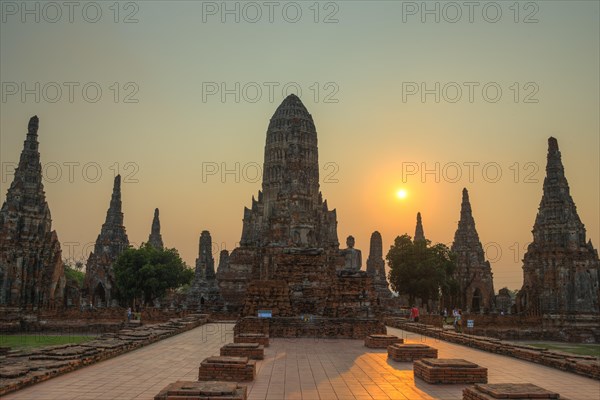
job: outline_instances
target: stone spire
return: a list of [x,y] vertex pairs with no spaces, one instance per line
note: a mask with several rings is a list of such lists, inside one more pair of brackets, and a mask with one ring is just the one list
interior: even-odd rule
[[164,247],[162,238],[160,230],[159,210],[157,207],[154,212],[153,222],[152,223],[151,232],[149,236],[148,243],[157,249],[163,249]]
[[467,310],[476,311],[490,310],[494,305],[494,297],[493,280],[490,263],[485,260],[484,252],[476,229],[471,207],[468,191],[464,188],[462,194],[462,199],[460,219],[451,249],[457,255],[455,277],[458,282],[462,298],[459,302],[460,307]]
[[551,136],[548,140],[548,149],[546,175],[543,185],[543,194],[533,229],[534,241],[541,245],[551,247],[557,246],[577,248],[586,244],[586,230],[578,215],[575,204],[570,194],[569,186],[565,175],[557,140]]
[[129,247],[129,242],[124,225],[124,216],[122,212],[121,189],[121,176],[117,175],[114,180],[113,190],[109,207],[107,212],[105,221],[95,243],[94,250],[90,255],[87,262],[86,274],[84,282],[84,288],[90,303],[99,306],[109,306],[115,304],[115,292],[116,288],[114,280],[114,273],[112,267],[117,258],[123,251]]
[[[214,259],[212,255],[212,239],[209,231],[204,230],[201,233],[199,241],[199,254],[196,263],[195,276],[187,295],[187,304],[192,307],[197,307],[201,310],[208,309],[215,311],[224,307],[216,277],[214,263]],[[226,258],[220,260],[220,264],[227,261]]]
[[196,276],[202,279],[213,280],[215,279],[214,259],[212,255],[212,239],[209,231],[203,230],[201,234],[199,242],[199,255],[196,261]]
[[564,314],[585,313],[597,314],[600,310],[599,304],[600,294],[599,284],[600,264],[597,252],[590,242],[586,242],[586,230],[578,215],[575,204],[570,194],[569,186],[565,175],[557,140],[550,136],[548,143],[546,174],[543,185],[543,194],[533,228],[533,242],[529,245],[523,261],[524,280],[523,287],[519,293],[517,304],[520,310],[535,313],[560,313]]
[[417,220],[416,227],[415,231],[414,242],[421,241],[425,241],[426,239],[424,235],[424,231],[423,229],[421,215],[419,211],[417,214]]
[[388,298],[391,297],[391,292],[388,288],[385,269],[385,262],[382,255],[382,239],[381,235],[378,231],[374,231],[371,236],[370,241],[370,249],[368,258],[366,262],[366,273],[372,277],[374,286],[380,297]]
[[281,104],[272,116],[267,131],[264,157],[262,191],[259,191],[257,199],[253,198],[251,208],[244,209],[244,221],[240,246],[275,246],[282,247],[292,245],[299,248],[316,247],[317,239],[323,247],[338,249],[336,210],[329,211],[319,191],[319,176],[317,134],[312,117],[296,95],[291,94]]
[[221,250],[219,257],[219,262],[217,270],[217,275],[228,272],[229,262],[229,254],[228,250]]
[[51,229],[51,217],[42,182],[42,170],[38,148],[38,134],[39,118],[35,116],[29,120],[28,130],[18,166],[15,171],[13,181],[8,190],[5,201],[0,210],[0,305],[19,307],[31,306],[36,307],[60,306],[62,301],[65,281],[60,245],[56,232]]

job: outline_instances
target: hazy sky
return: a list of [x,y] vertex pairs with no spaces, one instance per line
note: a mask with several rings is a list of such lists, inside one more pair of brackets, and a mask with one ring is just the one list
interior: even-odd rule
[[[316,2],[216,2],[170,1],[108,2],[74,2],[71,10],[61,2],[1,2],[0,75],[2,90],[0,109],[1,202],[5,196],[25,138],[28,117],[40,116],[39,136],[47,197],[65,258],[86,258],[104,220],[116,170],[123,174],[123,208],[128,236],[136,245],[148,239],[154,207],[160,208],[163,240],[168,247],[176,247],[189,265],[194,265],[201,230],[209,230],[215,242],[215,259],[222,248],[232,250],[241,237],[243,211],[260,187],[256,166],[262,166],[266,130],[269,119],[288,91],[298,93],[314,119],[318,133],[322,193],[331,208],[337,208],[339,242],[352,233],[366,261],[372,231],[382,232],[385,255],[394,237],[406,232],[413,236],[417,210],[422,213],[426,237],[435,242],[451,243],[459,216],[462,187],[468,187],[477,228],[492,265],[495,287],[521,288],[521,265],[541,196],[548,136],[557,136],[570,186],[580,216],[596,249],[600,242],[599,5],[598,1],[474,2],[473,9],[458,2],[423,2],[362,1]],[[402,201],[395,194],[402,187],[409,195]]]

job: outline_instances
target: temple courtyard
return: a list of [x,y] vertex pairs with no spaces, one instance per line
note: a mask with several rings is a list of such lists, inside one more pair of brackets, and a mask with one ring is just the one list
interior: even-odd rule
[[[413,377],[412,363],[388,361],[386,349],[366,349],[362,340],[311,339],[307,338],[297,339],[271,338],[271,345],[265,349],[265,359],[257,362],[257,378],[248,384],[248,399],[270,399],[274,400],[293,399],[315,400],[342,399],[410,399],[462,399],[462,391],[465,385],[431,385]],[[220,347],[233,341],[233,323],[211,323],[131,352],[49,380],[8,395],[2,399],[42,400],[61,399],[152,399],[163,387],[177,380],[197,380],[199,364],[204,358],[219,354]],[[505,356],[498,355],[388,327],[388,334],[404,337],[405,343],[424,343],[438,349],[440,358],[463,358],[488,368],[488,382],[493,383],[513,383],[528,382],[561,394],[561,398],[586,400],[600,398],[600,382],[570,373]]]

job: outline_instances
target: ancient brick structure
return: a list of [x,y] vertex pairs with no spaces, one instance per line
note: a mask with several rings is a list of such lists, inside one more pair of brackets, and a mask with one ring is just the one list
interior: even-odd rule
[[403,343],[404,340],[394,335],[372,334],[365,337],[364,342],[365,347],[372,348],[383,348],[387,349],[387,347],[393,344],[398,343]]
[[223,304],[220,294],[215,272],[214,261],[212,254],[212,239],[209,231],[204,230],[201,233],[199,241],[199,254],[196,260],[195,276],[191,286],[188,292],[187,305],[193,307],[198,307],[202,309],[212,310],[216,311],[222,308]]
[[265,347],[269,347],[269,336],[264,334],[258,333],[237,333],[234,337],[234,343],[256,343]]
[[422,219],[419,211],[417,214],[417,219],[414,238],[413,240],[414,242],[419,241],[424,241],[426,240],[422,223]]
[[152,221],[151,232],[149,236],[148,243],[154,247],[163,250],[164,246],[161,233],[161,229],[159,217],[159,210],[157,207],[154,212],[153,223]]
[[440,383],[445,384],[486,383],[487,383],[487,368],[481,367],[474,363],[460,359],[446,359],[424,358],[414,361],[413,365],[414,371],[414,376],[420,378],[426,382],[432,384],[436,384]]
[[438,358],[438,353],[437,349],[423,344],[407,344],[399,343],[390,345],[387,347],[388,353],[388,357],[395,361],[404,362],[412,361],[424,358]]
[[[240,246],[231,253],[228,262],[219,272],[219,284],[228,310],[246,315],[255,315],[256,309],[277,309],[275,316],[310,314],[334,318],[354,316],[372,317],[376,312],[377,297],[370,277],[363,271],[345,271],[345,253],[340,252],[337,231],[336,210],[330,210],[319,191],[319,175],[317,134],[312,117],[297,96],[291,94],[278,107],[270,121],[266,137],[262,188],[250,209],[245,208]],[[244,307],[245,303],[252,306]]]
[[64,268],[61,256],[61,249],[56,232],[52,230],[52,221],[42,182],[42,169],[38,147],[38,117],[34,116],[29,120],[28,131],[18,166],[15,171],[13,181],[8,189],[5,201],[0,210],[0,306],[6,306],[24,308],[42,308],[62,305],[65,283]]
[[248,357],[249,359],[260,360],[264,359],[264,346],[259,343],[253,342],[255,343],[230,343],[220,348],[220,356]]
[[518,310],[538,314],[554,313],[561,314],[599,314],[600,290],[599,286],[600,266],[597,250],[593,247],[591,240],[586,242],[586,230],[578,215],[565,175],[557,140],[551,136],[548,141],[548,149],[546,175],[543,185],[543,194],[533,229],[533,242],[529,245],[523,261],[524,282],[517,299]]
[[122,212],[121,189],[121,176],[117,175],[114,180],[113,192],[105,221],[97,238],[93,251],[88,258],[85,278],[83,295],[89,304],[99,307],[117,305],[116,294],[116,286],[113,265],[121,253],[129,247],[129,240],[123,223],[124,217]]
[[498,384],[479,384],[463,389],[463,400],[486,400],[505,399],[522,400],[533,399],[548,400],[553,399],[555,400],[563,398],[558,393],[549,391],[538,386],[528,383],[502,383]]
[[499,290],[498,296],[496,294],[495,300],[496,310],[501,313],[510,314],[513,306],[513,301],[509,291],[506,287]]
[[477,312],[490,311],[494,306],[494,295],[493,280],[490,263],[485,260],[483,248],[476,230],[467,188],[464,188],[462,194],[461,216],[451,249],[457,256],[455,277],[458,282],[460,297],[456,306],[468,311]]
[[203,360],[199,368],[199,381],[213,381],[218,380],[232,382],[245,382],[254,380],[256,373],[256,360],[250,360],[246,357],[213,356]]
[[247,386],[233,382],[213,381],[177,381],[168,385],[159,392],[154,398],[154,400],[220,400],[247,400]]
[[370,249],[368,258],[366,262],[366,270],[368,275],[372,278],[375,289],[380,299],[386,299],[391,298],[392,294],[388,287],[388,283],[386,278],[385,263],[382,254],[382,239],[381,234],[377,231],[372,233],[370,240]]

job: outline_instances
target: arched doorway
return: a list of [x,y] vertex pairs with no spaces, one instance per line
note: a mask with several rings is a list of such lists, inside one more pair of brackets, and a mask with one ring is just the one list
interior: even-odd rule
[[472,301],[471,311],[474,312],[480,312],[482,303],[482,297],[481,292],[479,288],[476,288],[473,294]]
[[93,305],[97,307],[102,307],[106,305],[106,295],[104,286],[99,282],[96,287],[93,293],[92,302]]

